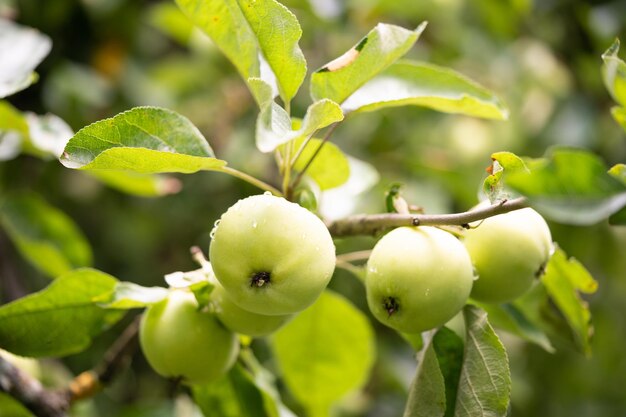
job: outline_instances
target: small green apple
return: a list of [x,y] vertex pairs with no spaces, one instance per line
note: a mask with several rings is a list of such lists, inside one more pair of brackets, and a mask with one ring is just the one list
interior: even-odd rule
[[374,316],[384,324],[401,332],[410,333],[417,333],[440,326],[450,319],[465,305],[470,293],[474,277],[470,258],[462,243],[450,233],[433,227],[400,227],[386,234],[375,246],[367,264],[366,282],[367,299],[369,307]]
[[530,207],[487,218],[477,223],[464,235],[464,242],[479,276],[472,289],[471,297],[478,301],[494,303],[503,303],[517,298],[530,289],[535,279],[541,275],[552,251],[552,240],[549,228],[542,216]]
[[332,276],[335,265],[335,248],[331,236],[323,222],[312,213],[296,204],[275,196],[265,194],[246,198],[239,201],[225,212],[214,230],[209,252],[212,266],[216,276],[227,292],[231,300],[240,307],[251,312],[268,315],[284,315],[299,312],[313,303],[325,288]]
[[211,293],[211,299],[215,309],[215,313],[224,326],[234,332],[254,337],[260,337],[268,335],[272,333],[281,327],[294,317],[294,314],[286,315],[264,315],[247,311],[243,309],[233,302],[219,282],[214,282],[215,287]]
[[199,311],[197,302],[193,294],[186,290],[176,289],[171,291],[166,299],[149,307],[142,318],[140,329],[140,345],[147,360],[155,371],[164,377],[183,377],[186,382],[194,384],[201,384],[214,381],[226,373],[234,363],[238,353],[239,345],[236,335],[222,326],[214,314]]

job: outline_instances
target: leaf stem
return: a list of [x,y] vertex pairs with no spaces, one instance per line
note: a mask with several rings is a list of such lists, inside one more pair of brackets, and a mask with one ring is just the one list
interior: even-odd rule
[[219,171],[240,179],[253,185],[263,190],[271,192],[273,195],[281,197],[283,196],[283,193],[276,188],[250,175],[243,172],[227,166],[223,167],[219,168],[218,172]]
[[469,227],[469,223],[477,221],[500,214],[528,207],[528,201],[524,196],[466,212],[448,214],[410,214],[390,213],[366,215],[356,215],[327,223],[330,233],[335,237],[361,235],[374,235],[387,229],[398,227],[424,226],[453,225],[461,226],[465,228]]
[[331,125],[326,134],[312,156],[307,162],[303,169],[299,173],[291,185],[290,190],[295,189],[301,180],[303,176],[311,165],[320,152],[321,150],[328,141],[339,124],[341,122],[336,122]]

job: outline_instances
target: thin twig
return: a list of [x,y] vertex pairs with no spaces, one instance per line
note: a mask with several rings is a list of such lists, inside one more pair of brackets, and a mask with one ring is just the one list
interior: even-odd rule
[[526,198],[520,197],[512,200],[508,200],[492,205],[461,213],[447,214],[405,214],[393,213],[366,215],[357,215],[334,221],[328,223],[327,226],[331,234],[336,237],[359,235],[374,235],[387,229],[405,226],[420,226],[457,225],[467,228],[471,222],[478,221],[493,216],[520,209],[528,206]]
[[222,172],[247,182],[263,190],[268,191],[277,196],[283,196],[282,192],[276,188],[250,175],[243,172],[227,166],[225,166],[218,169],[219,172]]
[[44,388],[40,382],[15,366],[0,355],[0,392],[3,392],[11,396],[38,417],[66,417],[70,405],[68,392],[64,390],[60,391],[56,390],[48,390]]

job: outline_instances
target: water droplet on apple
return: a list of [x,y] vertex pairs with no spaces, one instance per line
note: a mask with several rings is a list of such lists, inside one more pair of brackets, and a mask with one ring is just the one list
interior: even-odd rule
[[263,194],[263,195],[272,196],[273,194],[269,191],[265,191]]

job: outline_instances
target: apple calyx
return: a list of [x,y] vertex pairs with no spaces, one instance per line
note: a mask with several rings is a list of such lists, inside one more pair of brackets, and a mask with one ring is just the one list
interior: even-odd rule
[[252,274],[250,286],[252,287],[256,287],[260,288],[264,286],[265,285],[270,283],[271,274],[269,272],[263,271],[259,271],[261,272],[256,272]]

